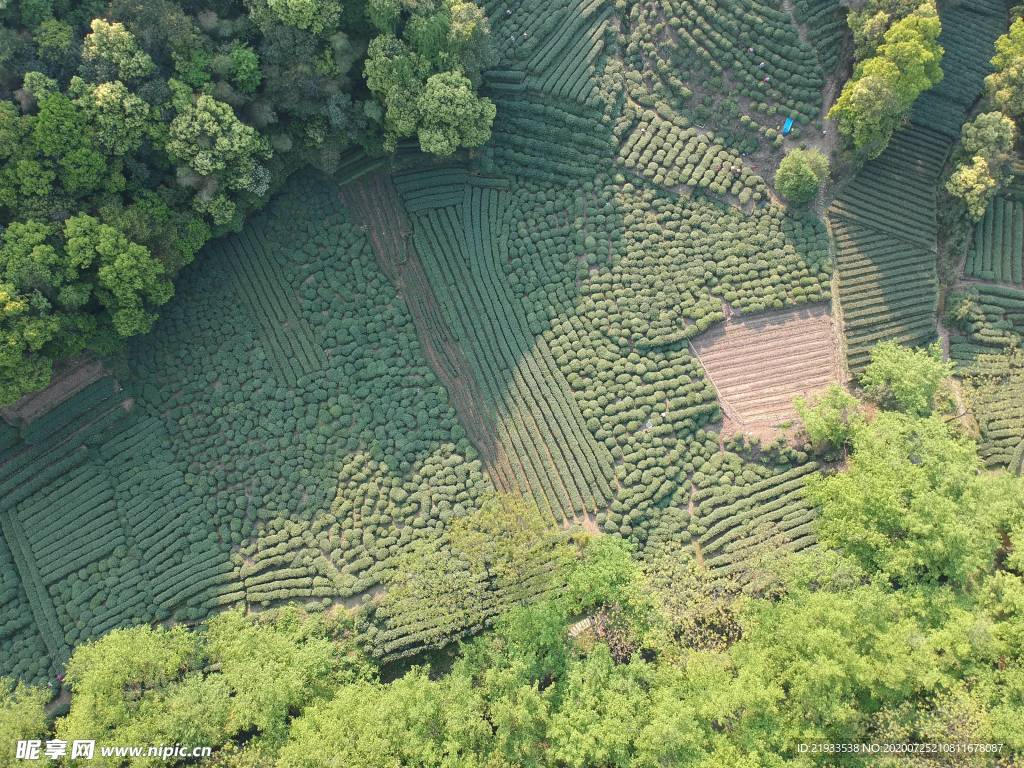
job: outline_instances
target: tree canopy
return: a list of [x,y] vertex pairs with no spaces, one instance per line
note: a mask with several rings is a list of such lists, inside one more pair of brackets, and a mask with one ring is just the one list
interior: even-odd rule
[[[896,129],[903,123],[920,94],[941,82],[943,75],[940,65],[943,51],[937,40],[941,30],[941,24],[934,0],[921,4],[887,27],[891,19],[890,11],[880,11],[874,17],[875,23],[885,30],[879,43],[865,46],[871,53],[857,63],[852,76],[844,86],[839,98],[829,112],[829,117],[836,120],[840,131],[852,144],[855,149],[872,159],[883,152]],[[857,16],[851,16],[851,23],[856,24]]]
[[829,160],[820,150],[796,148],[786,154],[780,163],[775,178],[776,187],[783,196],[795,203],[804,203],[814,198],[823,183],[827,180],[829,172]]
[[964,202],[969,215],[975,222],[983,217],[989,201],[998,189],[1011,178],[1011,162],[1017,138],[1017,128],[1013,119],[1000,111],[980,113],[971,121],[964,124],[956,165],[946,185],[947,191]]
[[0,3],[0,24],[16,33],[0,62],[0,87],[14,98],[0,102],[0,357],[0,405],[49,383],[53,361],[86,349],[107,353],[122,346],[124,338],[147,332],[172,292],[174,276],[212,236],[239,229],[247,213],[264,202],[294,168],[310,163],[330,173],[346,149],[358,146],[372,155],[394,150],[400,140],[417,138],[422,151],[442,155],[486,143],[495,114],[493,102],[478,95],[481,69],[490,59],[488,23],[480,7],[464,0],[380,0],[349,4],[320,0],[258,0],[200,8],[171,0],[115,0],[111,4],[30,2]]

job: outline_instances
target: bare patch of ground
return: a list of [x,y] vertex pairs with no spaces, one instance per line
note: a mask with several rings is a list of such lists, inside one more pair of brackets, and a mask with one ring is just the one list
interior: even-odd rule
[[742,433],[770,440],[791,428],[798,420],[792,401],[799,396],[810,397],[834,382],[843,383],[842,360],[833,328],[833,321],[828,304],[817,304],[746,317],[734,318],[700,336],[692,342],[692,348],[716,389],[725,418],[723,432]]
[[499,491],[512,492],[519,488],[497,438],[498,432],[495,415],[487,409],[487,401],[454,335],[448,326],[412,241],[412,229],[390,177],[384,172],[373,172],[342,188],[340,195],[343,203],[366,233],[379,264],[407,306],[427,361],[445,386],[457,415],[469,439],[478,450],[490,477]]
[[16,403],[0,410],[0,416],[9,423],[18,425],[28,423],[35,420],[89,385],[103,377],[107,372],[100,361],[84,356],[80,356],[63,362],[57,369],[50,385],[45,389],[25,395]]

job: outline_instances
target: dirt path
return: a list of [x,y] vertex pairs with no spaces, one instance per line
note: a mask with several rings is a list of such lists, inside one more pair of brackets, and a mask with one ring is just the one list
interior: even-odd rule
[[342,188],[340,195],[343,203],[367,234],[379,264],[406,304],[426,358],[448,392],[457,415],[469,439],[479,452],[492,480],[500,491],[512,492],[518,490],[512,471],[497,439],[498,431],[495,415],[487,409],[487,401],[464,354],[447,323],[412,241],[412,229],[390,178],[385,172],[374,172]]
[[[702,548],[698,538],[694,538],[693,542],[695,559],[700,569],[705,570],[705,565]],[[691,491],[688,506],[688,513],[691,521],[695,520],[696,516],[696,506],[694,500],[696,492],[696,488],[691,483]]]
[[[835,151],[838,143],[838,132],[833,121],[829,119],[827,115],[837,95],[839,88],[839,79],[836,73],[832,73],[826,80],[822,93],[822,104],[819,114],[823,127],[821,131],[809,130],[800,136],[800,144],[808,148],[818,149],[827,157],[831,157]],[[792,0],[783,0],[782,5],[783,10],[789,14],[800,39],[814,51],[816,47],[810,39],[805,27],[796,17]]]
[[0,410],[0,417],[12,424],[21,424],[33,421],[107,374],[104,366],[98,361],[87,356],[81,356],[60,363],[50,385],[42,390],[25,395],[16,403]]

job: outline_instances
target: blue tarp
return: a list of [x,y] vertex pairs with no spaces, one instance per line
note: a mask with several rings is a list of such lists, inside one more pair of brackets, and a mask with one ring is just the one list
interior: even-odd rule
[[793,126],[794,122],[793,117],[788,117],[785,121],[783,126],[782,133],[785,136],[789,134]]

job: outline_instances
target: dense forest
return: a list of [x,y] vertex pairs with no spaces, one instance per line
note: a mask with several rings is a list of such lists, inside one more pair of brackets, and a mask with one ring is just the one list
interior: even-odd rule
[[[69,765],[261,768],[701,768],[1019,766],[1024,760],[1024,158],[1024,6],[993,0],[0,0],[0,765],[42,759]],[[173,754],[117,754],[117,748],[160,746]],[[67,746],[89,742],[97,753],[78,761]]]

